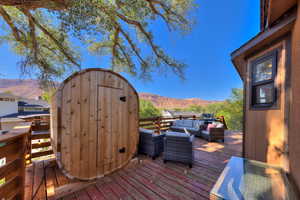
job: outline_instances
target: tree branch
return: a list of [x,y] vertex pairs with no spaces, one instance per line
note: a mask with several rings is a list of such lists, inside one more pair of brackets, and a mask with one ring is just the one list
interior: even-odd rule
[[116,53],[116,48],[118,43],[119,37],[119,28],[116,28],[114,35],[114,43],[112,49],[112,65],[114,68],[115,60],[116,55],[117,51]]
[[30,18],[35,25],[46,35],[52,40],[59,49],[64,56],[71,62],[75,65],[79,67],[80,67],[80,63],[79,65],[72,56],[67,52],[66,51],[62,45],[51,33],[36,20],[31,14],[32,13],[28,13],[29,18]]
[[125,22],[132,25],[136,26],[145,36],[147,38],[148,42],[150,45],[153,51],[157,57],[163,60],[166,64],[171,65],[173,64],[168,61],[168,60],[159,53],[157,47],[155,46],[153,41],[150,35],[144,28],[140,22],[130,19],[125,16],[120,14],[121,13],[115,12],[117,16]]
[[15,26],[13,21],[10,16],[2,6],[0,6],[0,13],[3,18],[7,24],[8,24],[12,31],[12,33],[14,37],[17,41],[21,42],[26,46],[27,46],[26,42],[21,38],[20,34],[24,35],[24,33]]
[[148,0],[146,1],[150,1],[154,4],[156,4],[160,6],[168,15],[172,15],[179,19],[181,22],[186,24],[189,22],[186,19],[179,14],[173,11],[171,11],[173,10],[169,8],[165,3],[158,0]]
[[143,59],[135,45],[129,35],[120,27],[119,26],[120,30],[120,31],[127,41],[136,55],[139,59],[142,64],[146,64],[146,61]]
[[130,58],[123,47],[118,43],[117,45],[120,49],[123,55],[124,56],[129,67],[132,68],[132,61],[131,63]]
[[32,47],[32,49],[31,49],[34,55],[34,57],[37,61],[38,59],[38,46],[36,38],[35,26],[33,21],[31,17],[30,18],[30,14],[29,10],[25,9],[21,9],[21,13],[22,11],[26,17],[27,15],[28,23],[30,28],[30,32]]
[[171,30],[171,28],[168,21],[164,15],[158,11],[154,5],[151,0],[146,0],[149,4],[149,6],[153,13],[154,13],[162,18],[165,22],[169,30]]

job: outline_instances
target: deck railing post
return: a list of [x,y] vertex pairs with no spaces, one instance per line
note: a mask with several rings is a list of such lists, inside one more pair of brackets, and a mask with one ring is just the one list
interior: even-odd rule
[[159,134],[160,134],[161,128],[161,117],[157,117],[156,124],[156,133]]
[[25,160],[26,164],[31,164],[32,162],[32,127],[29,131],[28,135],[27,139],[28,137],[27,144],[27,151],[25,155],[26,155]]

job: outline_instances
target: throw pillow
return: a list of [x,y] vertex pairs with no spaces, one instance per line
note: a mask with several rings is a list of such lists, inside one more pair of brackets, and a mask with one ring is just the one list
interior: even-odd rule
[[216,125],[214,124],[208,124],[207,129],[207,131],[210,131],[211,128],[216,128]]

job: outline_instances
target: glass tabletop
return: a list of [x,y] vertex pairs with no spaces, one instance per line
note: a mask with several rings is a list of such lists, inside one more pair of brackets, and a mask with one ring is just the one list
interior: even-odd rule
[[295,194],[285,174],[281,168],[276,167],[268,165],[262,162],[254,161],[245,159],[238,157],[232,157],[229,162],[226,166],[218,180],[215,185],[211,191],[211,195],[218,197],[219,199],[234,200],[258,200],[289,199],[293,200],[297,199]]

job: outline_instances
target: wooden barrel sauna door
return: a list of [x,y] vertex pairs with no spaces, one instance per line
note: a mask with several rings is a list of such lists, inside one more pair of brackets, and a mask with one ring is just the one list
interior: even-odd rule
[[132,158],[135,154],[138,140],[138,96],[134,88],[130,85],[126,79],[115,73],[107,70],[97,69],[88,69],[83,71],[76,73],[64,81],[61,86],[52,99],[51,110],[51,120],[52,122],[51,139],[57,161],[64,174],[71,178],[76,178],[82,180],[89,180],[101,177],[125,166]]

